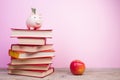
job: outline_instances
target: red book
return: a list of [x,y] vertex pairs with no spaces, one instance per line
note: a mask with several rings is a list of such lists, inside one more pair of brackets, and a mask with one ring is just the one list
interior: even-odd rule
[[42,78],[49,75],[54,72],[54,68],[50,68],[47,70],[28,70],[14,69],[8,69],[8,74],[18,75],[25,76],[35,77]]
[[37,52],[47,50],[53,49],[52,45],[53,47],[53,44],[39,45],[30,45],[16,44],[12,44],[11,46],[11,50],[16,51],[29,52]]
[[11,57],[11,62],[9,63],[13,65],[17,65],[30,64],[28,65],[33,64],[51,64],[52,62],[52,57],[48,57],[40,58],[30,58],[20,59],[16,59]]
[[11,28],[12,33],[11,36],[12,37],[39,37],[52,38],[52,29],[42,30],[35,30],[21,29],[17,29]]
[[15,69],[28,70],[48,70],[51,65],[52,64],[26,64],[18,65],[8,64],[8,69]]

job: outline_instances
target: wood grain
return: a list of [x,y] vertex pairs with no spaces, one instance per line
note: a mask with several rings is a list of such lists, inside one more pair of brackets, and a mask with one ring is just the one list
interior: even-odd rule
[[118,69],[86,69],[85,73],[82,75],[76,76],[71,74],[70,70],[66,68],[61,68],[63,69],[55,69],[55,72],[52,74],[44,78],[38,78],[23,76],[15,75],[11,75],[7,74],[7,69],[0,69],[0,80],[120,80],[120,68]]

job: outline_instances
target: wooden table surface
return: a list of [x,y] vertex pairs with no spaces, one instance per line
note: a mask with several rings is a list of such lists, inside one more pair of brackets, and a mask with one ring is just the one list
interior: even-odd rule
[[12,75],[9,75],[7,74],[7,70],[5,69],[0,69],[0,80],[120,80],[120,68],[118,69],[106,69],[108,68],[104,69],[86,69],[85,73],[82,75],[76,76],[71,74],[70,70],[66,68],[62,68],[64,69],[55,69],[55,72],[48,76],[44,78],[27,77],[27,76]]

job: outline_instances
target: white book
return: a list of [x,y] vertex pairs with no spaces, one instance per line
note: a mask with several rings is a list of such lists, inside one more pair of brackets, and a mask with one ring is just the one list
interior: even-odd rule
[[53,44],[39,45],[24,45],[16,44],[12,44],[11,46],[11,50],[16,51],[30,52],[35,52],[47,50],[53,49],[52,45],[53,47]]
[[30,58],[34,58],[47,57],[54,57],[55,56],[54,53],[56,51],[52,50],[49,50],[36,52],[32,53],[34,52],[28,52],[30,53],[26,52],[17,51],[9,50],[9,55],[14,58],[23,59]]
[[29,38],[23,37],[25,38],[21,37],[21,39],[19,36],[18,40],[18,44],[33,45],[45,45],[46,43],[46,38],[32,38],[34,37]]
[[17,29],[11,28],[11,33],[12,31],[11,36],[12,37],[44,37],[51,38],[52,36],[52,29],[42,30],[35,30],[21,29]]
[[30,64],[48,64],[52,63],[52,58],[51,57],[48,57],[44,58],[37,58],[23,59],[13,59],[12,57],[11,62],[12,65],[17,65]]

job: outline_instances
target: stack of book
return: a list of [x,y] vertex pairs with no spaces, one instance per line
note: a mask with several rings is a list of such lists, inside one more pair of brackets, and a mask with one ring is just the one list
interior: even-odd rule
[[36,30],[20,29],[13,29],[12,27],[11,31],[12,31],[11,37],[13,38],[17,38],[18,39],[18,43],[16,44],[11,44],[11,48],[9,50],[9,56],[11,57],[11,61],[8,65],[8,73],[10,74],[21,75],[37,77],[44,77],[54,72],[54,68],[51,66],[53,57],[55,56],[54,53],[55,52],[53,48],[53,44],[49,44],[47,43],[47,39],[50,38],[51,40],[52,36],[52,29],[46,30]]

